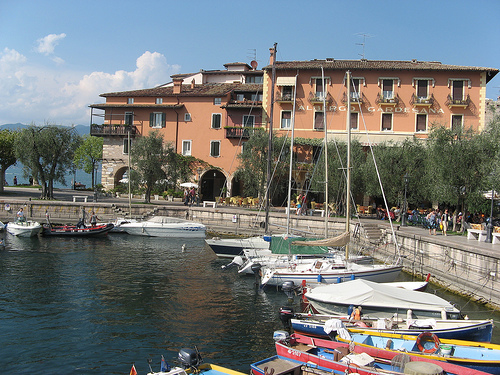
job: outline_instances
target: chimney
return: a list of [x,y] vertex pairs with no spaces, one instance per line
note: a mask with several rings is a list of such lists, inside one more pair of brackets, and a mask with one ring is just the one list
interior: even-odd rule
[[269,65],[273,65],[275,60],[276,54],[275,48],[274,47],[269,49],[270,53],[270,56]]
[[173,81],[174,86],[173,87],[173,94],[180,94],[182,90],[182,86],[183,80],[182,78],[174,78]]
[[195,85],[195,79],[192,79],[191,84],[191,89],[194,89]]

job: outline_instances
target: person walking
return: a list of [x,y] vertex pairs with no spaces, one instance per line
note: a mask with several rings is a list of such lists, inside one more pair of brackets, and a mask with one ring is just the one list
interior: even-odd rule
[[436,218],[436,212],[433,208],[427,216],[427,219],[429,227],[429,234],[432,235],[436,235],[436,229],[437,225]]
[[445,209],[445,210],[441,217],[442,232],[444,236],[447,236],[448,223],[449,219],[449,213],[448,209]]

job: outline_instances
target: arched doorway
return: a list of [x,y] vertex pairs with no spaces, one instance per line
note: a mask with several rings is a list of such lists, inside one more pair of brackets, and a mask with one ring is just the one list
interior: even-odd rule
[[225,175],[221,172],[217,170],[207,170],[201,177],[201,186],[200,184],[201,199],[207,201],[213,201],[221,197],[225,197],[225,194],[221,194],[223,189],[225,186],[226,179]]

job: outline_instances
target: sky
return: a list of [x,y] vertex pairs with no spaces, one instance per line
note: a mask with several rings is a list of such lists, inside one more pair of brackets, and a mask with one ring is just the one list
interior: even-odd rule
[[[0,125],[9,123],[75,125],[88,125],[90,121],[90,104],[103,103],[102,93],[148,88],[171,81],[171,74],[196,72],[200,70],[224,69],[225,63],[258,61],[260,69],[269,63],[269,49],[277,42],[277,59],[283,61],[333,58],[340,59],[399,60],[439,61],[448,64],[500,69],[500,0],[494,0],[431,0],[409,1],[400,0],[314,1],[282,0],[225,1],[84,0],[0,0]],[[500,73],[487,84],[487,97],[495,99],[500,95]]]

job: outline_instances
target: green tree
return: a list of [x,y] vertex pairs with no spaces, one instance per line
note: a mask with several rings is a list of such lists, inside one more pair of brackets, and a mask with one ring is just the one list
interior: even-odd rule
[[4,192],[5,178],[5,173],[8,168],[16,163],[15,148],[15,141],[17,133],[6,129],[0,131],[0,192]]
[[166,174],[163,168],[166,162],[166,151],[163,145],[163,137],[158,131],[154,131],[147,136],[141,137],[136,140],[131,148],[130,153],[132,166],[131,177],[131,183],[135,187],[142,186],[145,190],[145,203],[150,203],[150,196],[153,191],[166,181]]
[[75,150],[80,146],[81,138],[74,128],[52,125],[36,126],[33,124],[26,128],[20,131],[15,143],[15,150],[17,159],[24,165],[26,178],[29,174],[41,183],[42,189],[41,199],[53,199],[53,188],[54,180],[66,185],[65,176],[68,170],[74,169],[73,159]]
[[103,151],[103,138],[87,135],[83,137],[81,145],[76,149],[74,157],[74,163],[77,168],[83,168],[84,172],[87,173],[92,174],[92,189],[95,185],[95,175],[98,169],[99,163],[102,159]]

